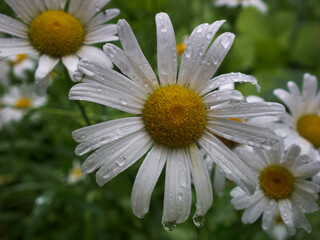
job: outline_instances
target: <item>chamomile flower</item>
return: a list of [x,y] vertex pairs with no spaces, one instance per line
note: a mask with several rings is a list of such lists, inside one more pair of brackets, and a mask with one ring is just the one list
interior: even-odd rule
[[232,199],[232,203],[236,209],[245,209],[242,218],[242,223],[254,223],[262,214],[262,228],[267,232],[270,228],[276,211],[279,210],[282,219],[290,235],[295,234],[297,228],[302,228],[311,233],[311,227],[305,216],[305,213],[311,213],[317,211],[319,208],[316,202],[320,188],[317,184],[311,181],[307,180],[316,174],[320,169],[320,162],[311,160],[307,155],[300,155],[300,147],[297,145],[293,145],[284,153],[283,148],[280,144],[278,149],[267,151],[255,148],[243,147],[237,148],[237,154],[250,165],[255,173],[258,184],[254,195],[250,196],[245,193],[241,188],[237,187],[231,192]]
[[32,58],[26,54],[19,54],[17,55],[8,57],[9,64],[12,66],[13,74],[17,77],[23,80],[24,79],[26,78],[26,71],[29,70],[31,70],[30,71],[35,69],[36,65],[35,59]]
[[320,149],[320,91],[318,91],[318,81],[316,77],[307,73],[305,73],[303,77],[302,91],[300,91],[296,83],[292,81],[288,82],[288,91],[281,89],[275,89],[274,93],[288,108],[290,114],[287,113],[284,117],[281,117],[281,121],[276,121],[273,127],[277,133],[284,138],[285,146],[287,147],[293,144],[299,145],[303,154],[311,154],[316,149]]
[[74,160],[72,164],[72,168],[70,170],[67,178],[67,182],[71,184],[78,182],[84,179],[85,176],[83,174],[81,168],[81,164],[79,160]]
[[221,6],[236,7],[238,6],[247,7],[251,6],[256,8],[263,13],[265,13],[266,12],[268,8],[266,4],[261,0],[215,0],[214,2],[215,6],[219,7]]
[[177,61],[175,36],[171,21],[167,14],[160,13],[156,15],[157,37],[157,49],[159,81],[145,57],[128,23],[124,20],[119,20],[117,26],[119,37],[124,51],[112,44],[105,44],[104,50],[110,59],[124,74],[119,73],[110,68],[105,68],[97,61],[80,60],[75,77],[82,81],[71,88],[69,95],[70,100],[84,100],[103,104],[138,116],[108,121],[73,131],[73,137],[79,144],[75,151],[79,156],[96,149],[86,160],[82,166],[83,173],[87,174],[99,169],[96,174],[97,183],[101,186],[129,167],[142,157],[146,155],[136,177],[132,192],[131,203],[134,214],[142,218],[148,211],[152,192],[165,165],[166,165],[164,203],[162,222],[167,230],[172,230],[176,223],[184,222],[189,217],[192,199],[191,192],[191,176],[196,190],[197,200],[197,207],[194,218],[195,224],[200,225],[205,214],[212,204],[212,189],[209,174],[198,147],[203,148],[230,179],[241,185],[245,191],[250,192],[256,187],[249,168],[221,142],[211,133],[239,142],[269,149],[278,144],[278,138],[272,131],[229,120],[229,118],[281,113],[285,110],[282,105],[275,103],[247,103],[240,92],[233,90],[221,91],[216,89],[223,85],[233,82],[250,82],[256,84],[256,78],[239,73],[224,74],[211,79],[232,45],[235,36],[231,33],[223,33],[212,42],[214,36],[224,21],[217,21],[212,24],[200,24],[189,37],[177,78]]
[[40,55],[38,67],[35,73],[36,89],[37,93],[44,94],[47,88],[49,81],[49,73],[61,59],[68,70],[70,76],[73,80],[73,75],[79,61],[79,57],[89,59],[98,59],[107,66],[111,67],[112,65],[110,61],[101,50],[90,45],[95,43],[113,41],[119,39],[114,35],[116,32],[116,24],[104,24],[119,14],[119,9],[111,9],[100,12],[101,8],[105,6],[110,0],[69,0],[66,11],[66,0],[49,0],[45,1],[31,0],[4,0],[8,4],[22,21],[17,20],[0,13],[0,31],[14,36],[14,38],[4,38],[0,39],[0,56],[5,57],[19,54],[36,55]]
[[0,99],[0,103],[2,107],[0,111],[0,127],[10,122],[15,121],[19,121],[30,109],[38,107],[44,105],[47,99],[45,96],[39,96],[35,95],[34,91],[33,86],[29,85],[23,85],[19,86],[13,86],[9,88],[8,93],[4,94],[4,96]]

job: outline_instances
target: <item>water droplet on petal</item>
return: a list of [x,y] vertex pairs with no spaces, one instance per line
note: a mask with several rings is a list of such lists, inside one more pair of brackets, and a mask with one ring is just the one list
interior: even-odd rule
[[120,103],[123,105],[127,105],[127,100],[124,98],[120,98]]
[[200,227],[202,227],[204,225],[205,221],[205,220],[204,216],[196,215],[193,217],[193,221],[195,225],[195,226]]
[[163,223],[163,226],[166,231],[170,231],[174,230],[176,226],[176,222],[166,222],[168,223]]

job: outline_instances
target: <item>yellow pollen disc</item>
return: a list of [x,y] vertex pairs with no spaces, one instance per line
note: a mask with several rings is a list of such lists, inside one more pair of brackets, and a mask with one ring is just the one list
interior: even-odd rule
[[206,123],[206,109],[200,97],[194,92],[182,86],[174,85],[161,88],[152,94],[146,102],[143,112],[143,117],[148,131],[156,142],[164,145],[168,147],[184,147],[190,144],[199,138],[204,130]]
[[259,180],[260,186],[261,188],[267,196],[273,199],[281,199],[288,198],[292,192],[294,187],[294,177],[291,172],[290,173],[287,169],[280,165],[271,165],[267,167],[260,173]]
[[320,146],[320,116],[313,114],[311,115],[306,115],[300,118],[297,124],[297,130],[301,136],[308,140],[309,141],[313,144],[315,148],[319,148]]
[[33,46],[42,53],[55,57],[59,57],[67,55],[74,53],[82,46],[84,38],[85,32],[83,26],[78,19],[77,19],[70,14],[63,11],[55,10],[51,10],[43,12],[39,15],[30,23],[29,30],[29,37]]
[[32,106],[32,102],[31,99],[27,98],[21,98],[17,100],[15,104],[15,107],[20,108],[28,108]]
[[80,167],[76,167],[73,169],[72,170],[70,175],[74,177],[79,178],[83,176],[81,175],[83,175]]
[[176,51],[178,55],[183,55],[186,48],[186,44],[187,43],[183,42],[176,45]]

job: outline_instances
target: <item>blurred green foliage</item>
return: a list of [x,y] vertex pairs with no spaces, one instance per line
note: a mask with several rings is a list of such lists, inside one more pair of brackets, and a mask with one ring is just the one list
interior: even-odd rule
[[[258,240],[269,239],[268,235],[261,230],[261,220],[252,225],[242,225],[241,220],[241,211],[234,210],[230,202],[229,192],[235,186],[230,182],[223,198],[214,197],[214,203],[207,215],[204,227],[198,228],[193,225],[192,217],[168,234],[161,226],[164,184],[163,173],[152,196],[150,210],[144,219],[137,219],[130,210],[130,195],[135,176],[142,160],[101,188],[95,182],[95,174],[91,174],[82,181],[74,184],[68,184],[66,180],[73,161],[76,157],[74,151],[76,145],[71,136],[71,131],[87,125],[82,118],[76,103],[68,100],[68,92],[72,84],[61,65],[55,68],[55,80],[48,90],[49,102],[46,107],[33,111],[21,121],[1,130],[0,143],[0,240],[59,240],[82,239],[92,240],[119,239],[147,240],[166,239],[237,239],[241,240],[252,239]],[[229,31],[236,33],[235,42],[217,74],[239,71],[256,76],[262,88],[260,95],[268,100],[276,100],[272,94],[273,88],[286,88],[287,81],[292,80],[301,85],[302,74],[306,72],[320,76],[320,0],[275,0],[265,1],[269,6],[268,14],[263,14],[254,8],[214,8],[212,0],[113,0],[106,8],[119,8],[121,13],[118,19],[125,18],[132,27],[144,53],[156,71],[156,32],[154,20],[156,12],[168,12],[175,29],[177,42],[182,41],[184,36],[190,34],[194,27],[204,22],[212,22],[219,19],[227,20],[220,32]],[[119,111],[90,103],[82,103],[92,123],[97,123],[105,120],[123,117],[129,115]],[[292,239],[320,239],[320,212],[307,216],[313,227],[313,232],[309,234],[300,229]],[[258,94],[253,86],[246,84],[236,85],[245,95]],[[0,12],[13,16],[13,12],[4,1],[0,1]],[[32,120],[33,114],[40,114],[39,120]],[[29,81],[33,83],[33,73],[29,72]],[[11,74],[11,82],[20,81]],[[193,203],[191,215],[196,211]],[[79,160],[84,161],[86,155]]]

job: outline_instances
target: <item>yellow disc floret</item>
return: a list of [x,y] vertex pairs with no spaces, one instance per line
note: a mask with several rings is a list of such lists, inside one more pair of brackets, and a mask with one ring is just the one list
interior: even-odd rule
[[75,52],[82,46],[84,38],[85,32],[83,26],[78,19],[74,17],[70,14],[63,11],[55,10],[50,10],[44,12],[39,15],[30,23],[29,30],[29,36],[31,43],[36,49],[42,53],[55,57],[59,57],[71,54]]
[[206,109],[200,97],[194,92],[182,86],[174,85],[161,88],[152,94],[146,103],[143,112],[143,117],[148,131],[156,142],[164,145],[168,147],[184,147],[192,143],[200,137],[206,125]]
[[23,97],[19,99],[15,102],[15,107],[20,108],[30,108],[32,106],[32,102],[30,98],[27,98]]
[[186,43],[184,42],[182,42],[176,45],[176,51],[178,55],[182,56],[184,54],[186,47]]
[[297,124],[297,130],[301,136],[308,140],[309,141],[313,144],[315,148],[319,148],[320,146],[320,116],[313,114],[309,114],[311,115],[306,115],[300,118]]
[[272,199],[281,199],[288,198],[292,192],[294,188],[294,177],[291,172],[289,172],[286,168],[281,165],[271,165],[267,167],[260,173],[259,180],[260,186],[261,188],[268,197]]

